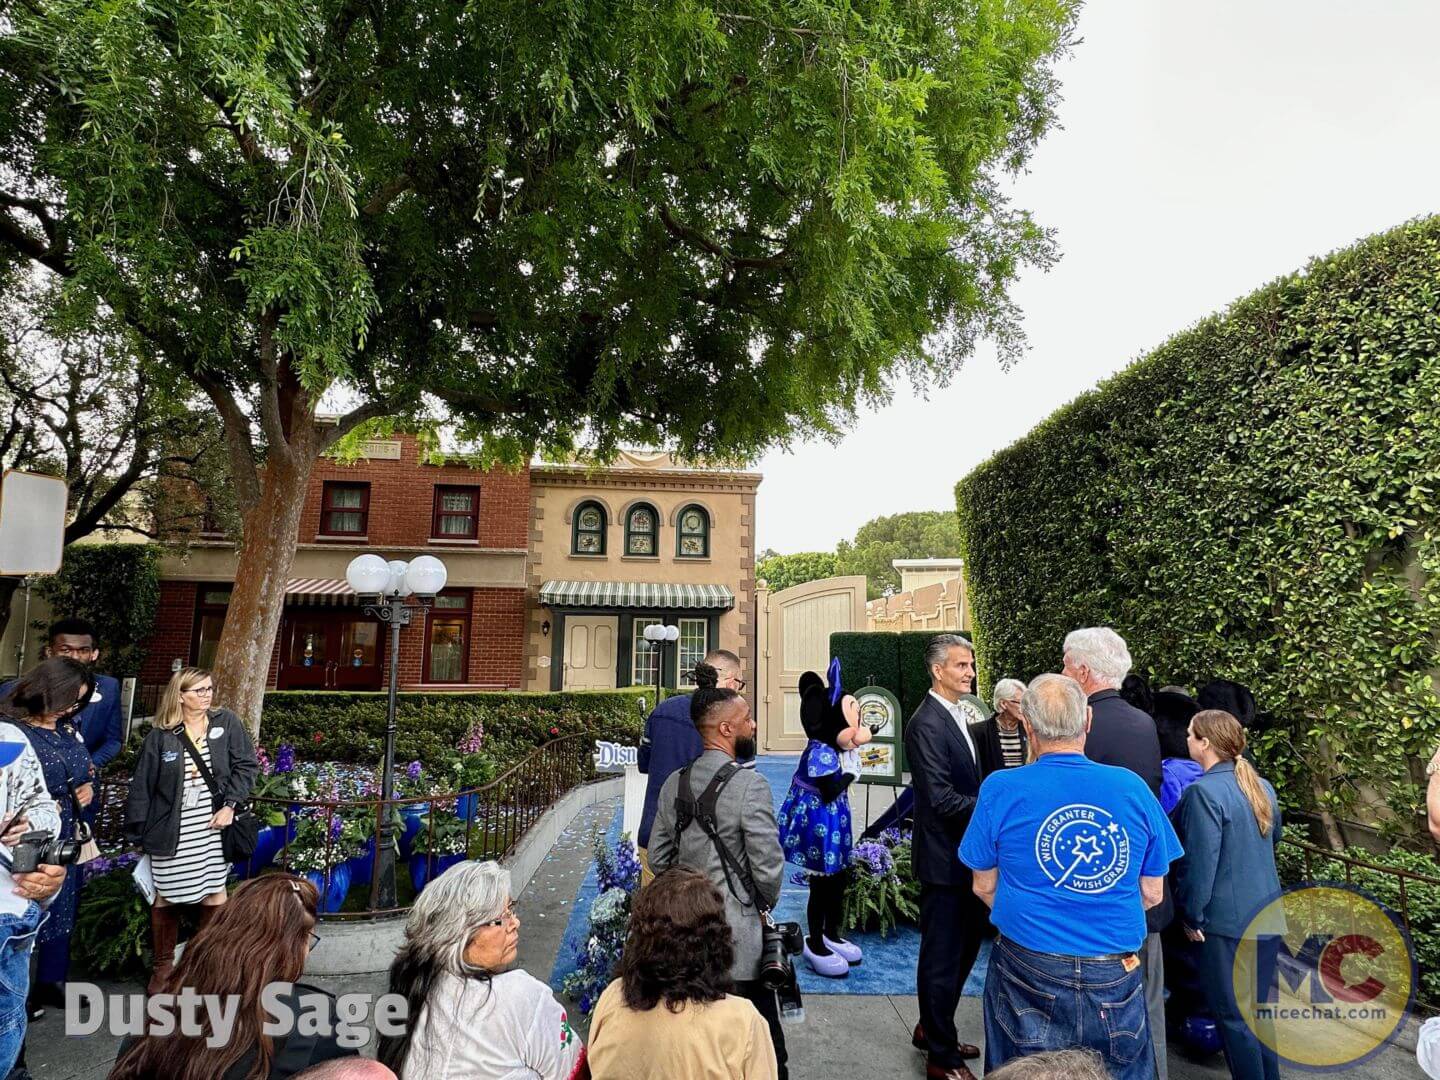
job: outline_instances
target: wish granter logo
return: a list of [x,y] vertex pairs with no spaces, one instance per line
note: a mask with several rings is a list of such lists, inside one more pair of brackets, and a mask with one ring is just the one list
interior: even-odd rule
[[1315,1070],[1349,1069],[1383,1048],[1404,1027],[1416,985],[1415,959],[1406,929],[1395,913],[1357,889],[1343,884],[1309,883],[1292,887],[1256,911],[1238,944],[1233,967],[1233,986],[1242,1017],[1256,1036],[1290,1065]]
[[1083,894],[1094,894],[1108,891],[1123,879],[1130,865],[1130,841],[1127,833],[1108,810],[1088,804],[1071,804],[1056,810],[1044,820],[1037,831],[1035,845],[1036,856],[1042,869],[1056,887]]

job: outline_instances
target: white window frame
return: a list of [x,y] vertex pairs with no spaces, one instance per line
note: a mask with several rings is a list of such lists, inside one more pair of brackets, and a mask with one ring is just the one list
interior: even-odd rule
[[[677,669],[677,687],[693,686],[693,678],[688,681],[686,677],[709,651],[710,645],[708,637],[710,619],[702,617],[677,618],[676,624],[680,631],[680,636],[676,643]],[[687,662],[684,649],[687,627],[693,629],[695,624],[699,624],[701,645],[698,654],[691,653],[692,658]]]
[[663,619],[656,616],[634,617],[632,624],[631,677],[631,685],[638,686],[647,685],[654,686],[657,674],[648,670],[648,663],[644,675],[639,672],[637,664],[643,648],[648,654],[652,651],[658,665],[661,654],[660,646],[644,639],[644,629],[650,625],[663,624]]

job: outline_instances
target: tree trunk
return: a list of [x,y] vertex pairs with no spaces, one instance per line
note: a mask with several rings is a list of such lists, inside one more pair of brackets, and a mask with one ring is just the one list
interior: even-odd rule
[[[0,638],[2,640],[8,625],[11,615],[12,601],[22,581],[20,577],[0,577]],[[22,627],[21,635],[30,633],[28,627]],[[8,664],[10,658],[5,658],[0,663]]]
[[258,501],[243,516],[243,533],[234,585],[215,659],[216,705],[231,708],[242,718],[253,737],[257,738],[272,654],[281,618],[309,479],[317,456],[312,446],[291,444],[288,453],[268,455],[261,477]]

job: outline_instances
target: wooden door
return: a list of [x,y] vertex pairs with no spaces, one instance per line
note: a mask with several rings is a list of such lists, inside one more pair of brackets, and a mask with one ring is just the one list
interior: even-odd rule
[[565,626],[563,689],[612,689],[616,688],[617,660],[618,616],[610,615],[567,616]]

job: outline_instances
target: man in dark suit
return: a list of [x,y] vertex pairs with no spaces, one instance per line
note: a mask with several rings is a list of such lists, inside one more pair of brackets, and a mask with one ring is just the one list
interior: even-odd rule
[[903,737],[915,795],[912,853],[914,872],[920,883],[920,945],[917,972],[920,1019],[913,1036],[914,1046],[927,1052],[927,1077],[933,1080],[975,1080],[964,1061],[980,1056],[976,1046],[959,1042],[954,1015],[987,926],[987,911],[973,892],[973,873],[958,859],[958,849],[976,802],[981,780],[976,749],[958,700],[970,689],[975,668],[973,648],[964,637],[944,633],[930,640],[925,659],[932,679],[931,689],[908,723]]
[[[123,723],[120,701],[120,683],[109,675],[97,675],[95,691],[89,702],[75,719],[96,770],[101,769],[121,751]],[[63,618],[49,627],[46,654],[50,657],[68,657],[92,669],[99,659],[98,637],[92,624],[81,618]]]
[[[1078,682],[1087,695],[1093,718],[1084,749],[1086,756],[1099,763],[1126,768],[1144,780],[1158,800],[1162,782],[1162,759],[1155,720],[1122,699],[1118,690],[1133,664],[1127,645],[1115,631],[1105,626],[1076,630],[1065,637],[1063,674]],[[1141,954],[1144,965],[1145,992],[1159,1080],[1168,1080],[1164,1002],[1164,967],[1160,933],[1173,920],[1174,906],[1167,883],[1160,903],[1146,911],[1147,935]]]

